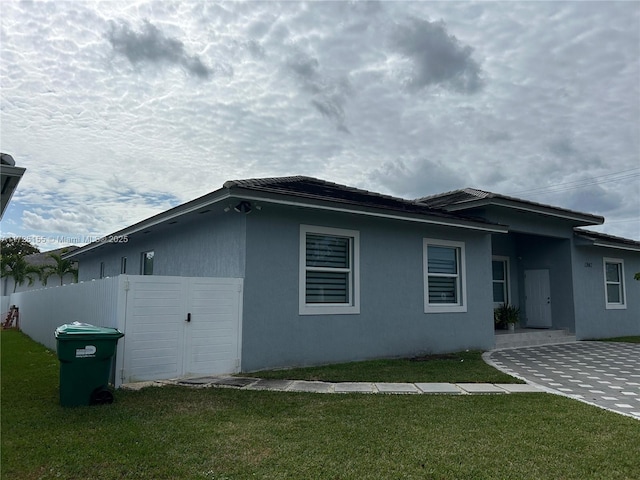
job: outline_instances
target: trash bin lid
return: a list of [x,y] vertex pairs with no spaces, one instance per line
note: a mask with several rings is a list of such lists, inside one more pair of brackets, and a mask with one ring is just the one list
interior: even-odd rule
[[55,336],[57,339],[62,338],[68,338],[68,339],[81,337],[85,338],[89,337],[110,338],[119,338],[125,335],[115,328],[94,326],[90,324],[78,322],[74,322],[72,323],[59,326],[55,331]]

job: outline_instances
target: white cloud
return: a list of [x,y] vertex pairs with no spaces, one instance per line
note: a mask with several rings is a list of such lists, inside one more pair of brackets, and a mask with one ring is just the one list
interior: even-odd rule
[[505,4],[482,2],[261,2],[229,3],[138,0],[134,2],[4,2],[0,26],[3,100],[0,112],[2,148],[28,169],[2,222],[14,222],[23,233],[88,230],[104,234],[220,187],[226,179],[297,174],[311,175],[397,195],[420,196],[469,185],[506,194],[582,180],[579,187],[529,198],[605,215],[607,233],[638,237],[638,176],[611,180],[602,176],[640,166],[640,7],[634,2],[522,2]]

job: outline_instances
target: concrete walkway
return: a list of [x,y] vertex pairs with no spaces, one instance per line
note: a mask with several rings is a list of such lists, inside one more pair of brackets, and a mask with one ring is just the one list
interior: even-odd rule
[[640,344],[613,342],[600,342],[590,341],[496,350],[482,354],[485,361],[503,372],[524,380],[548,392],[562,395],[640,420]]
[[487,363],[504,372],[528,383],[524,384],[457,383],[397,383],[375,382],[332,382],[289,380],[275,380],[247,377],[225,376],[216,377],[210,376],[136,383],[123,385],[124,389],[138,389],[150,386],[179,385],[200,388],[233,388],[247,390],[257,390],[320,393],[417,394],[466,395],[473,394],[501,394],[547,392],[565,396],[640,420],[640,344],[612,342],[576,342],[572,343],[513,348],[484,352],[483,357]]
[[221,377],[204,377],[139,383],[123,385],[123,388],[136,389],[152,386],[158,386],[170,384],[203,388],[207,387],[234,388],[246,390],[260,390],[319,393],[358,393],[381,394],[435,394],[456,395],[479,394],[502,394],[540,392],[545,390],[535,386],[526,384],[452,383],[397,383],[375,382],[332,382],[289,380],[276,380],[229,376]]

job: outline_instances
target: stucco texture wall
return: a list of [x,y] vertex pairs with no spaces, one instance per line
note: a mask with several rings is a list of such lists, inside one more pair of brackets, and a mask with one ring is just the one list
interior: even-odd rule
[[153,228],[148,234],[139,233],[128,238],[128,242],[106,244],[81,257],[79,261],[79,280],[84,281],[100,278],[100,262],[104,262],[104,277],[121,275],[121,257],[127,257],[127,274],[135,275],[140,274],[141,252],[154,250],[153,275],[160,275],[202,277],[223,277],[242,278],[244,274],[244,262],[245,216],[232,211],[224,212],[221,207],[216,210],[200,215],[196,214],[175,224]]
[[[251,213],[247,218],[247,249],[243,320],[243,370],[248,371],[266,368],[305,365],[471,349],[487,349],[493,345],[494,338],[491,275],[491,235],[484,233],[470,233],[461,229],[431,226],[339,213],[325,213],[309,210],[265,205],[262,211]],[[340,315],[299,315],[299,245],[301,224],[356,230],[360,232],[360,313]],[[466,252],[467,313],[424,314],[423,238],[464,241]]]
[[[578,246],[574,248],[574,276],[576,287],[575,303],[576,319],[576,336],[578,340],[605,338],[633,335],[640,335],[640,281],[633,280],[634,274],[640,271],[640,253],[622,250],[598,247]],[[604,257],[624,260],[624,276],[623,280],[626,292],[626,309],[606,309],[604,266]]]

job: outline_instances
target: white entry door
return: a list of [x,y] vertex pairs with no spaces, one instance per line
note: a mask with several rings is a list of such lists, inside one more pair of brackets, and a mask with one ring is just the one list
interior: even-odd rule
[[197,278],[150,276],[128,276],[126,291],[125,337],[123,338],[124,358],[121,378],[123,383],[174,378],[196,374],[214,375],[218,374],[237,373],[240,367],[242,288],[242,279]]
[[549,270],[545,269],[539,270],[526,270],[524,282],[525,290],[525,299],[527,327],[538,328],[552,328],[551,299]]

